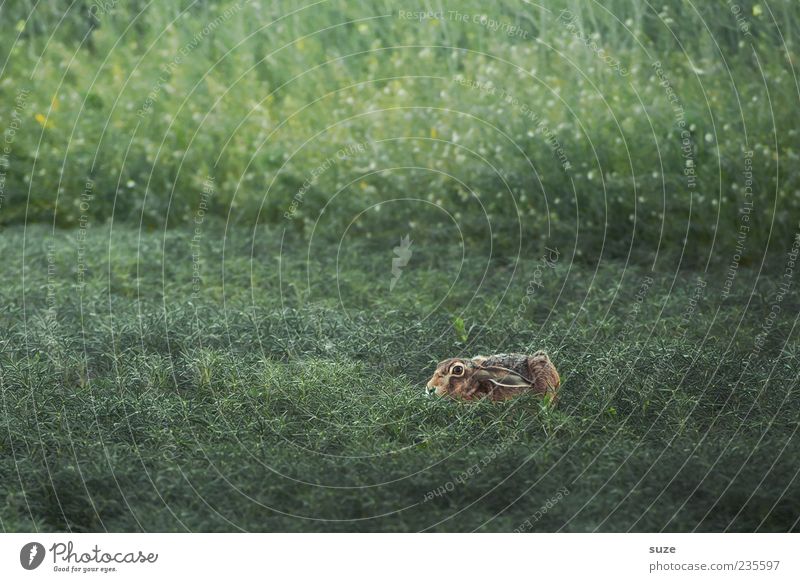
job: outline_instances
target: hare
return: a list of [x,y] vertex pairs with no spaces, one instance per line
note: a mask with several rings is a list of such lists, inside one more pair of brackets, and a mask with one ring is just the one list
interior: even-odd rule
[[520,354],[499,354],[487,357],[477,356],[470,359],[452,358],[440,362],[426,387],[427,395],[447,396],[469,400],[486,397],[496,401],[505,400],[530,390],[542,396],[549,396],[551,404],[556,404],[560,382],[560,378],[548,355],[541,350],[532,355]]

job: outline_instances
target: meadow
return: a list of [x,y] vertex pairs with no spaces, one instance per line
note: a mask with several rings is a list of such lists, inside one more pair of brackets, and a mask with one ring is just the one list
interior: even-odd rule
[[[0,428],[0,528],[16,531],[800,531],[800,337],[798,333],[800,220],[797,52],[800,6],[790,0],[637,3],[511,0],[428,5],[379,0],[343,2],[86,1],[48,3],[12,2],[0,7]],[[547,349],[564,380],[558,408],[526,396],[504,403],[462,402],[426,397],[423,384],[446,356]]]
[[[363,245],[350,250],[362,258],[343,269],[332,256],[308,260],[302,247],[274,256],[280,239],[241,232],[204,239],[200,252],[208,263],[225,267],[205,274],[202,293],[193,293],[192,238],[181,232],[143,234],[131,228],[90,234],[85,288],[71,283],[74,238],[39,228],[5,232],[3,255],[27,248],[26,306],[4,309],[1,321],[6,337],[2,353],[2,515],[4,529],[97,531],[162,530],[514,530],[565,489],[569,492],[534,525],[540,531],[706,530],[785,531],[797,527],[800,487],[797,480],[799,343],[792,318],[782,318],[761,338],[780,280],[761,276],[746,314],[738,306],[752,296],[744,289],[719,305],[720,279],[711,278],[687,321],[699,274],[658,274],[609,262],[592,273],[561,260],[545,268],[530,262],[466,260],[460,284],[445,301],[453,307],[474,303],[463,315],[468,336],[462,344],[449,316],[431,309],[443,294],[436,280],[449,268],[445,249],[423,248],[390,293],[390,254]],[[487,353],[499,345],[512,349],[547,348],[564,376],[562,403],[552,411],[535,398],[471,405],[426,397],[423,387],[437,359],[453,353]],[[23,289],[11,285],[2,289],[3,306],[13,305]],[[794,288],[782,301],[796,310],[800,299]],[[21,267],[11,267],[8,280],[22,281]],[[52,284],[45,266],[54,247]],[[537,302],[524,302],[532,280]]]

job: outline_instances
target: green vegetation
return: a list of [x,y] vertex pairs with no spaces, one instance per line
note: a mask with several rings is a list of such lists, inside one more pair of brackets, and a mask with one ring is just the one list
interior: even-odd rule
[[[800,143],[796,122],[798,94],[794,47],[800,10],[795,0],[740,1],[742,25],[726,0],[692,4],[676,0],[659,3],[659,12],[621,0],[599,4],[562,0],[548,3],[549,11],[515,0],[498,2],[489,15],[484,2],[473,0],[442,7],[441,18],[413,17],[423,7],[379,0],[317,3],[176,1],[92,3],[80,0],[66,13],[56,5],[29,11],[28,2],[2,8],[0,62],[6,62],[0,82],[0,121],[8,126],[19,91],[29,91],[22,113],[23,126],[13,147],[0,223],[40,220],[69,226],[82,218],[128,220],[155,226],[191,223],[200,202],[203,183],[211,175],[218,187],[210,211],[238,222],[282,223],[298,192],[318,168],[326,168],[307,186],[293,212],[292,227],[309,229],[323,204],[337,193],[329,219],[340,229],[368,205],[409,195],[450,208],[475,239],[486,240],[484,208],[495,225],[514,225],[521,218],[526,237],[557,239],[562,246],[577,238],[583,252],[595,254],[604,239],[611,254],[626,257],[631,243],[648,252],[686,246],[683,259],[704,265],[709,256],[725,255],[734,243],[717,233],[735,231],[743,201],[745,152],[752,151],[758,191],[747,254],[758,258],[770,235],[782,244],[795,230],[800,208],[800,181],[789,169],[796,164]],[[388,229],[418,208],[395,208]],[[688,162],[696,169],[696,184],[690,188],[685,171]],[[81,207],[81,196],[90,180],[91,202]],[[505,236],[497,236],[496,244],[514,248]],[[439,227],[451,227],[448,216],[439,215]]]
[[[797,51],[800,5],[794,0],[599,2],[462,1],[433,8],[381,0],[294,2],[196,0],[25,2],[0,5],[0,351],[0,527],[5,531],[416,531],[654,531],[798,531],[800,525],[798,333],[800,200]],[[557,409],[528,396],[506,403],[462,403],[426,397],[423,388],[437,361],[449,356],[547,349],[564,379]]]
[[[278,264],[279,237],[229,232],[222,261],[222,231],[208,232],[196,252],[204,258],[202,293],[195,294],[192,240],[187,233],[144,234],[125,229],[90,234],[86,286],[77,290],[71,278],[76,244],[73,235],[36,229],[7,231],[0,251],[5,257],[26,247],[25,306],[20,305],[23,272],[18,262],[5,277],[18,283],[0,288],[1,324],[6,339],[0,349],[3,421],[0,430],[0,516],[5,530],[238,530],[508,530],[518,528],[564,486],[570,492],[533,525],[535,530],[787,530],[797,527],[800,487],[797,477],[800,343],[787,316],[759,339],[778,289],[778,279],[761,276],[745,313],[738,307],[748,299],[751,276],[727,302],[718,302],[720,280],[709,280],[687,323],[697,275],[654,274],[610,262],[595,274],[562,261],[537,278],[530,262],[491,261],[483,285],[484,260],[467,259],[459,283],[448,296],[437,282],[452,266],[448,248],[420,247],[390,294],[391,251],[362,245],[347,249],[360,259],[336,263],[336,254],[314,253],[308,265],[305,248],[290,240]],[[565,379],[560,407],[544,411],[536,399],[468,405],[425,397],[423,387],[437,360],[456,353],[488,353],[499,346],[509,350],[548,348]],[[471,302],[461,313],[470,332],[468,345],[461,344],[448,314]],[[518,311],[532,279],[540,282],[519,326]],[[55,247],[53,287],[48,290],[47,261]],[[796,288],[782,302],[798,306]]]

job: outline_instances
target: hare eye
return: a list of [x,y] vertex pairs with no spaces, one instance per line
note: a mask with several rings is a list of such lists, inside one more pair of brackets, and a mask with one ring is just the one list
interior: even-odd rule
[[460,376],[464,375],[464,368],[462,365],[458,364],[454,365],[451,369],[451,375]]

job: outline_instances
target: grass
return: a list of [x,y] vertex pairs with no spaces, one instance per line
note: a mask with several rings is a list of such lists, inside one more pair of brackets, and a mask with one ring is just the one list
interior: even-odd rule
[[[90,229],[84,244],[74,232],[35,227],[7,229],[0,243],[0,256],[13,257],[0,290],[0,523],[5,531],[342,531],[506,531],[521,528],[539,531],[797,531],[800,501],[798,418],[800,344],[792,316],[780,317],[763,333],[782,281],[742,268],[729,298],[722,300],[723,273],[657,272],[611,260],[594,265],[561,257],[545,267],[528,253],[521,259],[468,252],[463,263],[449,244],[419,244],[393,290],[389,293],[393,239],[346,240],[337,259],[336,244],[310,246],[298,236],[269,229],[226,229],[209,221],[198,240],[192,230],[139,231],[123,226]],[[437,360],[452,355],[543,348],[549,351],[565,379],[560,407],[546,410],[535,398],[469,405],[424,397],[423,385]],[[782,298],[784,313],[796,313],[800,298],[794,286]],[[76,285],[79,255],[86,269],[83,288]]]
[[[406,16],[427,6],[376,0],[297,2],[182,0],[77,2],[7,2],[0,6],[0,252],[0,526],[6,531],[417,531],[654,531],[798,531],[799,293],[791,260],[800,222],[797,48],[800,8],[796,0],[657,2],[548,0],[544,9],[522,0],[465,0],[433,17]],[[470,405],[424,397],[423,386],[437,361],[449,356],[548,349],[565,381],[558,409],[531,398]]]
[[[703,269],[708,259],[733,253],[733,238],[745,200],[746,153],[751,151],[757,194],[745,256],[756,261],[762,248],[791,237],[800,216],[800,183],[794,171],[800,143],[796,122],[798,75],[795,67],[800,7],[795,0],[739,1],[716,0],[704,3],[664,0],[657,7],[619,0],[588,3],[575,0],[551,0],[544,11],[519,0],[492,3],[470,0],[442,8],[447,17],[416,19],[401,15],[431,6],[383,1],[257,2],[167,1],[52,4],[6,3],[0,11],[0,128],[16,128],[3,173],[1,225],[35,221],[75,227],[82,221],[124,220],[157,228],[193,222],[207,177],[214,177],[215,193],[207,203],[209,212],[245,224],[257,213],[261,223],[279,224],[291,208],[294,229],[309,231],[323,205],[338,191],[329,219],[341,229],[366,206],[409,196],[454,210],[462,224],[486,210],[495,224],[512,228],[520,217],[534,235],[565,245],[580,232],[585,254],[598,249],[606,234],[618,259],[632,243],[647,251],[683,247],[683,260]],[[394,205],[387,229],[413,221],[419,209]],[[465,235],[485,241],[486,232],[476,219]],[[483,14],[507,28],[495,30],[472,19]],[[695,180],[690,187],[686,163],[693,162]],[[449,227],[449,217],[437,216],[437,228]],[[511,245],[507,237],[497,236],[496,245]],[[451,9],[469,18],[449,17]]]

